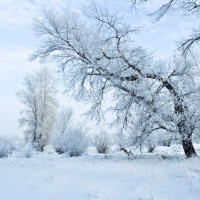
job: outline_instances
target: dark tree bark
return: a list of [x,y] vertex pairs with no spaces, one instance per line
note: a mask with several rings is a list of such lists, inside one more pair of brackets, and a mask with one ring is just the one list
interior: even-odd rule
[[184,117],[185,118],[181,119],[177,126],[178,126],[179,133],[182,137],[182,144],[185,154],[187,157],[188,158],[192,157],[197,155],[195,150],[193,146],[192,139],[192,132],[193,132],[192,128],[188,126],[187,119]]
[[192,139],[191,138],[187,139],[183,138],[185,139],[182,139],[182,144],[185,154],[187,157],[188,158],[193,157],[197,155],[192,143]]
[[175,104],[175,112],[179,118],[179,121],[177,125],[178,126],[179,134],[181,135],[182,139],[182,144],[185,154],[187,157],[188,158],[192,157],[197,155],[192,143],[192,136],[193,130],[191,126],[190,128],[189,122],[188,124],[187,118],[185,113],[187,112],[187,107],[183,106],[183,100],[180,98],[178,98],[177,102]]

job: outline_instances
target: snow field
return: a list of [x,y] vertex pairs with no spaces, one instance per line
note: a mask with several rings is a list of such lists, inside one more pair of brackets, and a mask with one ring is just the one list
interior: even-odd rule
[[187,160],[181,156],[174,158],[164,159],[160,156],[155,154],[139,156],[134,159],[127,159],[127,156],[120,153],[106,156],[96,154],[87,156],[77,157],[66,157],[63,155],[43,153],[35,155],[31,158],[20,158],[12,157],[0,159],[0,177],[1,199],[4,200],[89,200],[97,199],[104,200],[160,200],[168,199],[177,200],[196,200],[200,199],[200,158],[198,157]]

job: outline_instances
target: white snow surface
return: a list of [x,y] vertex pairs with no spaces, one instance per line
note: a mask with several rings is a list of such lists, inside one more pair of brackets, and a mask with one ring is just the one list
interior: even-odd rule
[[[30,158],[20,158],[14,155],[8,158],[4,158],[0,159],[0,199],[3,200],[95,200],[163,200],[167,199],[174,200],[200,200],[200,157],[185,159],[183,155],[172,155],[172,153],[166,152],[166,147],[164,152],[163,148],[152,154],[139,155],[130,160],[121,152],[116,152],[105,156],[94,153],[90,153],[81,157],[67,157],[64,155],[59,155],[54,152],[47,152],[36,154]],[[196,148],[197,152],[200,153],[200,148]],[[162,159],[163,151],[166,156]]]

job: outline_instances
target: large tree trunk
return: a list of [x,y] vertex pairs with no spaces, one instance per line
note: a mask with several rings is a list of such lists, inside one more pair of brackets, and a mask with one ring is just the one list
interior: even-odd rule
[[197,155],[192,143],[192,138],[193,130],[191,126],[189,120],[188,122],[188,118],[186,114],[188,110],[189,109],[185,106],[184,105],[183,100],[179,95],[175,102],[175,112],[177,115],[179,119],[179,121],[177,125],[178,127],[179,133],[182,138],[182,144],[185,154],[187,157],[188,158],[192,157]]
[[179,121],[177,125],[179,133],[182,139],[182,145],[186,156],[189,158],[197,155],[192,143],[192,136],[193,130],[191,127],[190,123],[188,122],[188,118],[186,114],[188,110],[187,106],[184,105],[184,99],[177,93],[172,85],[168,81],[164,81],[163,83],[165,86],[171,93],[174,97],[174,109],[175,113],[177,116]]
[[192,137],[193,129],[190,127],[188,121],[187,123],[187,119],[184,114],[183,116],[182,114],[182,116],[177,126],[178,126],[179,134],[181,135],[182,139],[182,144],[185,154],[187,157],[188,158],[192,157],[197,155],[192,143]]
[[193,157],[197,155],[192,143],[192,140],[190,139],[182,139],[182,144],[185,154],[187,157],[188,158]]

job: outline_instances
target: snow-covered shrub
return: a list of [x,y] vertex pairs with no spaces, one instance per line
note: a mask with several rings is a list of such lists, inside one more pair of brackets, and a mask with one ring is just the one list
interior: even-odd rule
[[20,149],[25,147],[26,145],[26,143],[23,137],[21,137],[14,135],[16,136],[3,136],[3,139],[7,141],[12,145],[13,149],[13,151],[18,151]]
[[111,145],[111,140],[108,134],[106,133],[108,132],[102,131],[98,133],[94,136],[92,143],[93,143],[93,144],[96,148],[98,153],[103,154],[105,154],[109,152]]
[[146,142],[146,145],[145,145],[147,149],[148,154],[149,153],[152,153],[154,150],[156,146],[152,141],[153,140],[148,139]]
[[154,133],[150,135],[145,139],[144,144],[147,149],[147,150],[148,153],[152,153],[155,149],[158,144],[158,138],[159,140],[158,135],[159,134]]
[[86,133],[82,127],[78,127],[74,128],[70,128],[66,130],[63,134],[57,134],[53,139],[53,146],[58,153],[65,153],[72,157],[75,156],[81,156],[87,149],[89,142],[88,138],[86,135]]
[[18,150],[16,155],[18,156],[16,157],[25,158],[29,158],[33,156],[33,148],[29,146],[27,147],[23,147]]
[[154,132],[148,136],[145,140],[145,145],[147,149],[147,150],[149,153],[153,152],[156,147],[157,146],[159,145],[164,146],[168,146],[168,148],[171,144],[172,139],[172,135],[169,133],[165,131],[156,131]]
[[[171,147],[170,146],[173,139],[172,134],[169,132],[163,130],[163,131],[160,130],[157,134],[156,136],[158,141],[158,145],[163,146]],[[175,136],[174,134],[173,136]]]
[[8,157],[13,151],[14,147],[12,143],[7,140],[4,139],[0,137],[0,158]]

